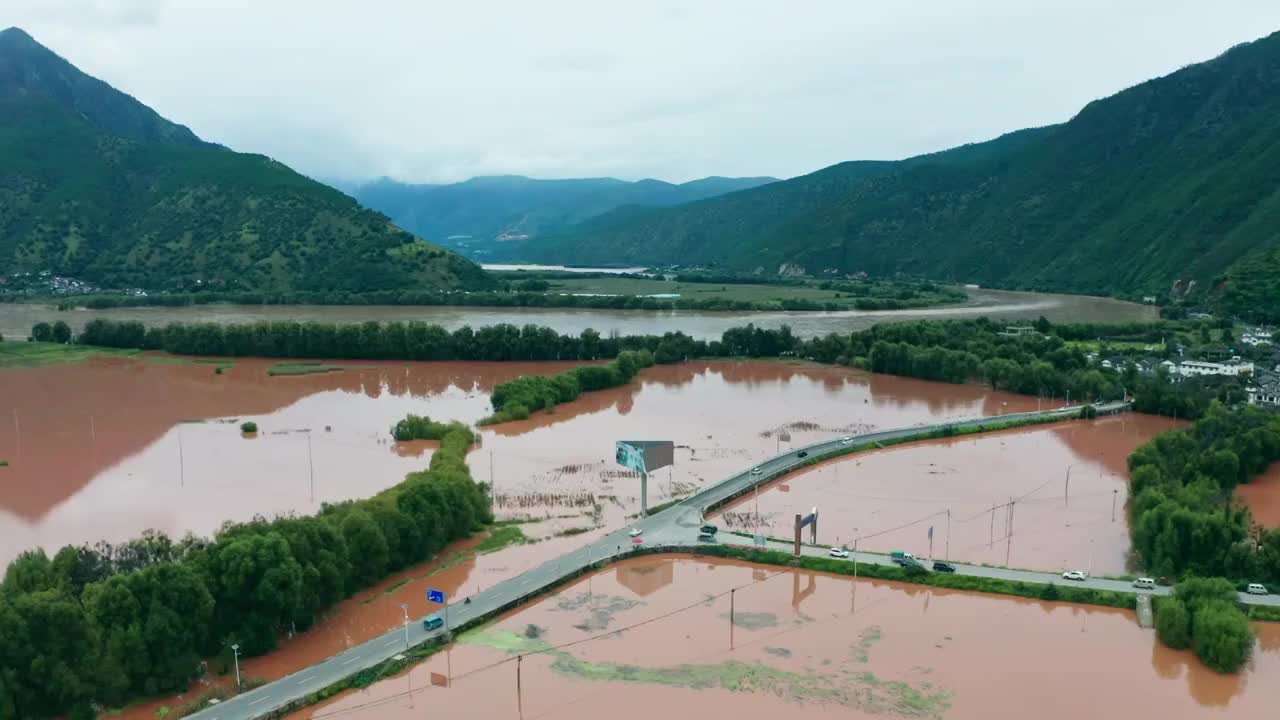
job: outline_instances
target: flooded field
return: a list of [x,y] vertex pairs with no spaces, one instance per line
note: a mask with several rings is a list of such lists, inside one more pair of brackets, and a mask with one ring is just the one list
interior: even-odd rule
[[1256,523],[1269,528],[1280,528],[1280,463],[1274,463],[1265,473],[1248,484],[1237,487],[1236,494],[1250,510]]
[[[430,443],[398,445],[389,441],[389,426],[409,412],[472,422],[489,413],[488,394],[494,384],[522,374],[559,372],[563,363],[368,363],[342,372],[290,377],[268,377],[266,361],[242,361],[218,375],[210,365],[158,360],[105,358],[85,363],[0,373],[0,397],[10,411],[0,424],[0,455],[11,463],[0,474],[0,563],[28,547],[125,540],[151,527],[173,535],[211,532],[224,522],[291,511],[312,512],[323,502],[370,496],[430,461]],[[859,431],[1035,408],[1039,400],[970,387],[859,373],[844,368],[762,361],[697,363],[650,368],[632,385],[587,395],[548,414],[483,430],[482,445],[468,456],[475,478],[494,482],[500,518],[557,517],[562,528],[619,524],[639,509],[638,478],[612,462],[616,439],[671,439],[677,443],[676,464],[650,478],[650,503],[657,503],[722,478],[787,447]],[[238,423],[253,419],[261,430],[254,436],[242,436]]]
[[[12,415],[0,421],[0,455],[11,463],[0,471],[0,563],[36,544],[52,551],[66,543],[125,540],[150,527],[174,535],[212,532],[225,521],[293,511],[313,512],[321,502],[370,496],[430,461],[430,443],[392,444],[388,427],[409,412],[472,422],[489,413],[488,394],[494,384],[524,373],[554,373],[567,366],[559,363],[370,363],[343,372],[291,377],[269,377],[262,361],[243,361],[217,375],[211,366],[146,359],[98,359],[89,363],[0,373],[0,397],[11,399]],[[996,392],[979,386],[941,384],[807,364],[759,361],[692,363],[648,369],[630,386],[594,393],[529,420],[487,428],[468,459],[477,480],[493,481],[499,518],[554,518],[547,531],[620,525],[639,509],[639,478],[613,463],[615,440],[670,439],[676,443],[676,464],[650,477],[650,504],[686,494],[790,447],[856,432],[1031,409],[1054,402]],[[1157,422],[1131,418],[1116,425],[1101,420],[1096,431],[1037,430],[975,445],[987,460],[961,461],[960,442],[933,451],[899,450],[857,460],[878,465],[884,488],[859,484],[856,493],[890,498],[868,508],[891,520],[923,507],[906,501],[938,484],[925,498],[952,498],[959,486],[972,513],[1065,472],[1066,465],[1101,453],[1108,463],[1072,469],[1079,509],[1097,510],[1098,493],[1122,486],[1123,454],[1161,427]],[[824,501],[823,535],[851,537],[855,522]],[[788,499],[807,508],[814,502],[774,490],[765,493],[771,514],[786,512]],[[1032,464],[1036,443],[1046,436],[1058,449]],[[920,469],[927,462],[970,469],[945,475]],[[251,418],[261,429],[255,436],[242,436],[238,423]],[[999,448],[1008,461],[983,467]],[[922,460],[919,452],[941,452],[937,460]],[[981,486],[965,474],[983,473]],[[1061,491],[1045,488],[1035,500]]]
[[788,324],[801,337],[864,329],[876,323],[931,318],[968,318],[985,316],[1009,320],[1034,319],[1042,315],[1054,322],[1125,322],[1157,319],[1154,307],[1105,298],[967,288],[970,302],[957,306],[895,311],[876,311],[744,313],[677,311],[656,312],[583,309],[390,306],[255,306],[209,305],[181,307],[151,307],[59,312],[50,305],[0,304],[0,335],[10,338],[26,338],[35,322],[62,319],[78,331],[88,320],[98,317],[120,320],[137,320],[149,325],[162,325],[173,321],[239,323],[261,320],[289,320],[351,323],[372,320],[427,321],[453,330],[466,324],[475,327],[504,323],[546,325],[562,333],[577,334],[590,327],[604,334],[659,334],[678,330],[700,339],[718,339],[726,329],[753,323],[758,327],[775,328]]
[[966,562],[1050,570],[1080,569],[1103,575],[1125,574],[1130,547],[1127,519],[1127,455],[1156,434],[1180,426],[1171,419],[1130,413],[1086,422],[1071,422],[955,439],[928,441],[843,458],[809,468],[736,502],[722,513],[726,525],[754,533],[757,515],[764,535],[790,538],[795,514],[819,508],[818,542],[852,546],[856,536],[859,549],[880,551],[905,550],[922,557],[947,558]]
[[1280,703],[1280,624],[1257,624],[1259,639],[1251,665],[1239,675],[1215,675],[1187,652],[1167,650],[1126,611],[977,595],[707,559],[652,557],[629,561],[583,579],[480,630],[464,634],[457,644],[404,674],[295,713],[292,718],[390,720],[423,717],[637,719],[658,717],[813,718],[926,718],[960,720],[1033,717],[1049,720],[1076,720],[1081,717],[1264,718]]

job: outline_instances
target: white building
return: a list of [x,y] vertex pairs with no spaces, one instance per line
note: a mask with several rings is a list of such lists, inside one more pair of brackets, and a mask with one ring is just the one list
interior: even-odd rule
[[1225,363],[1191,360],[1184,361],[1177,366],[1179,374],[1185,377],[1216,375],[1236,377],[1252,373],[1254,369],[1253,363],[1241,361],[1240,356],[1235,356],[1230,361]]
[[1247,345],[1254,346],[1271,345],[1273,341],[1272,332],[1260,328],[1247,331],[1241,335],[1241,342]]

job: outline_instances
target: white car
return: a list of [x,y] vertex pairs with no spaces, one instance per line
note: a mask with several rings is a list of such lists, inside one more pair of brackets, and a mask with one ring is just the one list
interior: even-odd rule
[[754,467],[750,472],[751,475],[756,476],[762,475],[763,471],[761,467]]
[[837,547],[832,547],[829,551],[829,556],[837,558],[847,559],[850,555],[850,551]]
[[1252,583],[1247,586],[1247,594],[1264,595],[1268,594],[1267,588],[1261,584],[1257,583]]
[[840,444],[844,445],[848,445],[852,443],[853,439],[852,437],[845,437],[840,439]]
[[1084,581],[1089,577],[1084,571],[1074,570],[1065,572],[1061,575],[1063,579],[1077,581]]
[[643,530],[639,528],[631,528],[629,532],[630,537],[637,537],[643,534]]

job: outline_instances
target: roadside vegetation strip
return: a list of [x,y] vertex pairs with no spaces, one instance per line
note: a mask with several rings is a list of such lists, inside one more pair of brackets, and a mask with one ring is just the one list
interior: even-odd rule
[[621,352],[613,361],[603,365],[589,365],[571,369],[552,376],[526,375],[496,386],[491,396],[491,403],[495,413],[479,421],[481,426],[528,418],[532,412],[543,411],[552,412],[556,405],[577,399],[582,392],[589,392],[627,385],[641,369],[654,365],[654,356],[647,350]]
[[273,364],[268,370],[268,376],[281,376],[298,375],[319,374],[344,371],[351,368],[349,366],[330,364],[314,361],[281,361]]

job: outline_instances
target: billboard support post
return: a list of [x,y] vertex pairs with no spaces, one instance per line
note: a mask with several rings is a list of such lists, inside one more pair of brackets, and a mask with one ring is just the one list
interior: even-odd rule
[[639,474],[640,478],[640,491],[641,517],[648,515],[647,492],[649,472],[674,465],[674,443],[670,441],[615,441],[615,459],[617,463]]

